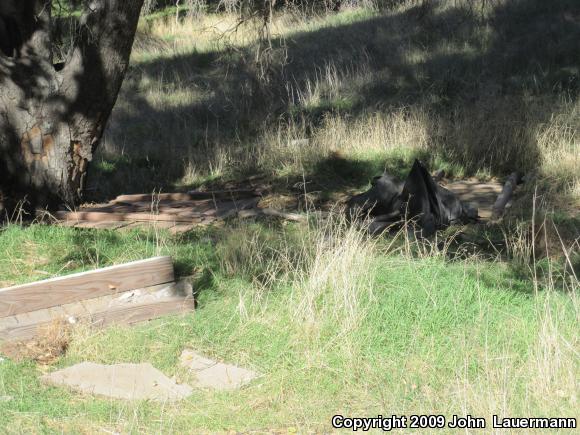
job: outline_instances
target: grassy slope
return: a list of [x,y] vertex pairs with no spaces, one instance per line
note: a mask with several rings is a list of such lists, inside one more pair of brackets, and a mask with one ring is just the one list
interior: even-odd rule
[[102,199],[123,192],[177,187],[230,179],[245,173],[264,172],[282,184],[305,176],[314,191],[323,190],[326,173],[340,173],[331,166],[337,153],[358,176],[339,186],[333,181],[325,183],[339,188],[363,188],[369,178],[364,168],[376,174],[382,167],[405,169],[398,157],[402,149],[406,154],[405,164],[416,155],[434,167],[444,167],[453,175],[503,176],[515,169],[538,172],[545,199],[568,211],[579,204],[578,111],[579,56],[575,44],[579,29],[564,17],[574,9],[572,1],[560,0],[550,4],[537,0],[504,3],[490,2],[482,9],[473,9],[471,2],[426,2],[422,8],[411,2],[389,11],[350,10],[327,17],[307,19],[286,14],[274,19],[272,47],[256,64],[256,29],[250,22],[234,30],[236,17],[228,15],[209,15],[196,22],[176,25],[173,20],[144,23],[133,56],[133,67],[126,80],[93,171],[93,198]]
[[[410,258],[403,250],[384,255],[383,241],[369,241],[351,228],[329,233],[325,228],[283,230],[252,226],[174,239],[163,234],[96,232],[35,226],[25,229],[12,227],[0,234],[0,246],[29,246],[25,253],[0,262],[0,275],[33,278],[27,266],[39,251],[51,259],[34,267],[54,271],[64,267],[71,257],[88,267],[161,253],[174,255],[182,275],[196,270],[198,288],[203,288],[198,312],[183,318],[167,318],[130,329],[112,328],[96,334],[84,328],[77,330],[69,352],[56,366],[87,360],[106,363],[149,361],[169,375],[187,380],[176,364],[182,348],[191,346],[213,357],[254,368],[265,376],[242,391],[223,393],[198,392],[180,405],[121,402],[81,396],[39,384],[40,368],[31,363],[0,362],[0,396],[12,396],[12,400],[0,402],[0,424],[17,432],[119,430],[123,432],[194,432],[206,430],[295,427],[327,429],[332,414],[373,415],[377,413],[429,413],[485,415],[575,415],[578,371],[577,349],[578,303],[576,295],[542,287],[535,297],[532,281],[516,276],[506,264],[476,260],[448,262],[440,254]],[[247,248],[237,244],[240,237],[250,241]],[[84,243],[75,247],[70,241],[82,239]],[[298,240],[309,240],[305,247]]]

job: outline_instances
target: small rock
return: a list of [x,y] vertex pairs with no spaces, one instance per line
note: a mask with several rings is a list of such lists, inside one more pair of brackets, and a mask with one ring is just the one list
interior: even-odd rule
[[205,357],[191,350],[186,349],[182,353],[180,359],[181,365],[187,368],[195,374],[196,378],[194,385],[201,388],[210,388],[218,390],[236,389],[241,387],[258,377],[258,374],[252,371],[232,365],[218,362]]

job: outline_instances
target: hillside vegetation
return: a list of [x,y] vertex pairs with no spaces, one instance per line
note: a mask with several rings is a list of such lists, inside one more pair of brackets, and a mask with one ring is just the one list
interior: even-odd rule
[[[213,7],[182,18],[174,8],[142,17],[130,68],[105,137],[91,168],[88,200],[109,200],[117,194],[216,187],[240,183],[250,175],[262,175],[284,204],[308,214],[308,223],[287,223],[272,219],[229,221],[222,227],[200,228],[177,237],[155,227],[128,232],[66,228],[42,224],[20,225],[19,216],[0,231],[0,287],[157,255],[172,255],[179,275],[192,281],[200,304],[193,315],[169,317],[132,328],[115,327],[98,332],[83,324],[73,331],[67,353],[47,367],[31,361],[0,360],[0,426],[14,433],[197,433],[223,431],[329,432],[333,414],[356,416],[427,414],[490,416],[578,417],[580,225],[580,51],[580,10],[574,0],[343,2],[339,12],[290,7],[277,9],[266,29],[260,20],[242,19],[235,7],[215,13]],[[417,156],[433,169],[444,168],[450,176],[501,180],[514,169],[529,175],[504,221],[496,225],[449,229],[428,240],[415,240],[405,229],[376,239],[346,221],[335,205],[350,194],[367,189],[370,178],[385,170],[403,178]],[[262,376],[243,390],[217,393],[199,390],[181,404],[133,403],[83,396],[39,383],[41,372],[87,360],[104,363],[147,361],[178,381],[185,377],[177,362],[183,347],[192,347],[211,357],[257,370]],[[312,210],[320,206],[332,212],[324,221]]]
[[[524,173],[535,170],[550,180],[550,187],[562,199],[579,199],[578,114],[577,96],[579,89],[578,10],[573,1],[489,1],[478,7],[470,1],[399,2],[400,6],[384,10],[354,8],[335,14],[314,17],[288,12],[273,16],[268,39],[261,38],[261,22],[246,21],[240,25],[238,15],[205,15],[192,21],[175,22],[175,18],[143,21],[133,57],[133,67],[125,85],[97,165],[108,177],[93,178],[101,196],[130,188],[137,191],[174,183],[197,184],[210,178],[231,177],[247,172],[263,171],[275,177],[310,175],[316,178],[338,153],[350,166],[363,159],[388,166],[394,155],[421,156],[434,167],[446,167],[455,175],[503,176],[516,169]],[[128,181],[122,166],[141,166]],[[364,176],[356,180],[359,188],[367,181]],[[109,179],[110,191],[101,185]]]

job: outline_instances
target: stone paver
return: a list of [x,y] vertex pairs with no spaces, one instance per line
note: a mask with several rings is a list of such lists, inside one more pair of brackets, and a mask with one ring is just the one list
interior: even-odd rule
[[110,365],[106,365],[89,362],[83,362],[64,369],[53,372],[43,376],[42,381],[48,384],[56,386],[67,386],[74,390],[85,393],[105,396],[118,399],[137,400],[174,401],[183,399],[192,394],[192,388],[187,385],[179,385],[148,363],[134,364],[125,363]]
[[258,374],[252,371],[232,365],[218,362],[205,357],[192,350],[185,349],[182,353],[180,359],[181,366],[188,368],[195,377],[192,383],[195,387],[222,390],[234,389],[242,387],[254,379],[258,377]]

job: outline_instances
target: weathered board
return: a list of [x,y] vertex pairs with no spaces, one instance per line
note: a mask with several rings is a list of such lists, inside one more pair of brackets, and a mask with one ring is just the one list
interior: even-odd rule
[[191,231],[195,226],[196,225],[180,223],[182,224],[177,224],[167,230],[171,233],[169,234],[175,235],[187,232],[187,231]]
[[255,189],[233,189],[231,190],[207,191],[190,191],[186,193],[162,193],[153,195],[149,194],[143,194],[121,195],[116,198],[113,202],[127,202],[144,201],[148,202],[169,200],[174,201],[184,201],[204,199],[226,199],[226,200],[260,196],[262,192]]
[[56,213],[60,225],[79,228],[104,229],[116,229],[127,231],[138,228],[166,229],[173,235],[191,231],[195,226],[219,225],[226,219],[233,217],[247,218],[267,215],[300,222],[305,220],[305,216],[294,213],[289,213],[267,208],[258,207],[258,203],[267,189],[263,187],[254,189],[239,189],[204,191],[192,191],[185,193],[140,194],[121,195],[106,204],[91,206],[72,211],[60,211]]
[[74,274],[7,288],[0,289],[0,318],[84,300],[87,299],[170,282],[174,281],[174,271],[171,257],[155,257],[148,259]]
[[501,191],[502,185],[497,182],[491,182],[483,183],[476,181],[471,181],[466,180],[462,181],[456,181],[443,186],[457,195],[461,201],[477,207],[479,217],[483,220],[488,220],[492,214],[492,209],[494,202]]
[[302,222],[306,221],[306,216],[302,214],[294,213],[284,212],[270,208],[254,208],[256,209],[242,210],[238,212],[238,217],[242,219],[260,216],[264,215],[267,216],[271,216],[283,218],[283,219],[298,222]]
[[121,228],[130,224],[130,222],[124,221],[104,221],[96,223],[91,223],[91,224],[90,228],[107,229],[111,230],[115,230]]
[[63,320],[69,323],[75,323],[81,321],[88,322],[91,326],[102,327],[112,324],[130,324],[154,318],[163,315],[190,312],[194,307],[194,300],[190,290],[179,283],[168,283],[141,289],[132,290],[116,295],[109,295],[39,310],[7,317],[0,319],[0,340],[15,341],[29,340],[36,336],[41,329],[56,320]]
[[[72,226],[79,228],[123,228],[122,222],[164,222],[165,228],[172,228],[175,224],[202,225],[207,224],[218,219],[225,219],[235,215],[241,210],[255,208],[260,200],[259,196],[251,191],[217,191],[213,192],[204,192],[165,194],[160,200],[150,195],[124,195],[105,205],[86,208],[74,211],[62,211],[56,212],[55,216],[62,221],[61,225]],[[216,197],[207,198],[208,194]]]

